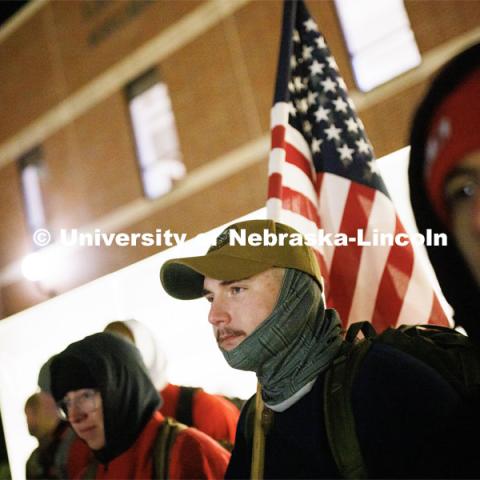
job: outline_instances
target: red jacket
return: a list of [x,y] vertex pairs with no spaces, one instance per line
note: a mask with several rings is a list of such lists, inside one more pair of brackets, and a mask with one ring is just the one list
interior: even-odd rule
[[[194,393],[192,415],[193,422],[192,426],[203,432],[218,441],[226,441],[233,445],[234,443],[237,424],[240,413],[237,407],[230,401],[218,395],[212,395],[200,389]],[[169,384],[160,392],[164,402],[159,411],[165,416],[176,418],[176,413],[180,392],[180,386]]]
[[[223,479],[230,457],[230,453],[224,449],[216,442],[206,435],[194,428],[187,428],[179,433],[170,451],[169,464],[169,479]],[[121,479],[153,479],[153,466],[152,447],[157,436],[158,429],[164,420],[163,414],[156,411],[133,445],[127,450],[112,460],[106,465],[100,464],[97,468],[95,478],[116,480]],[[82,474],[76,478],[82,478]]]
[[[193,410],[192,414],[193,422],[192,426],[208,435],[217,441],[221,441],[225,440],[233,445],[235,438],[236,429],[239,416],[239,410],[235,405],[226,399],[218,395],[212,395],[200,389],[194,393],[193,402]],[[69,478],[79,478],[79,474],[85,471],[85,467],[93,457],[91,451],[84,441],[76,437],[71,446],[69,452],[67,469]],[[175,418],[175,413],[177,409],[180,392],[180,386],[169,384],[160,392],[164,402],[160,410],[164,417]]]

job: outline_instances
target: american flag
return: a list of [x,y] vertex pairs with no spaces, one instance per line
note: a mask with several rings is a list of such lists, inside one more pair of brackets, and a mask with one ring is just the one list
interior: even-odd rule
[[[344,233],[349,238],[357,238],[357,231],[363,232],[365,241],[373,240],[375,234],[386,233],[396,234],[405,232],[377,168],[371,146],[337,66],[321,34],[302,1],[286,1],[275,97],[271,114],[272,142],[269,164],[268,217],[290,225],[305,234],[317,235],[319,230],[332,234]],[[432,323],[448,326],[448,321],[429,280],[411,245],[405,246],[363,246],[356,242],[348,242],[348,246],[328,245],[336,242],[331,238],[316,248],[325,283],[326,304],[338,310],[344,326],[356,321],[368,320],[380,331],[387,327],[403,324]]]

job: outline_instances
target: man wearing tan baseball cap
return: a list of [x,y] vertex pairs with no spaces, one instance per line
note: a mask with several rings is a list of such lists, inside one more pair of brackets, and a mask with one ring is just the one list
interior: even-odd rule
[[184,300],[198,298],[204,295],[204,277],[209,277],[224,281],[229,281],[247,278],[265,271],[273,267],[286,268],[294,268],[310,275],[322,289],[322,278],[315,255],[305,242],[303,246],[290,245],[299,241],[300,233],[286,225],[269,220],[253,220],[234,224],[228,227],[219,235],[214,246],[209,249],[206,255],[201,256],[168,260],[161,269],[161,281],[167,293],[176,298]]
[[[168,260],[161,268],[160,277],[164,288],[172,296],[179,299],[205,298],[211,303],[208,318],[222,354],[231,367],[256,373],[264,403],[273,420],[267,433],[264,456],[264,478],[340,478],[340,469],[334,459],[327,434],[324,400],[325,373],[332,364],[342,344],[341,325],[337,313],[325,307],[322,295],[322,278],[314,252],[294,228],[269,220],[251,220],[230,225],[219,236],[215,245],[203,256]],[[387,478],[419,478],[436,475],[437,451],[432,447],[435,458],[426,456],[425,445],[437,447],[437,441],[443,440],[437,431],[458,406],[458,400],[445,380],[433,374],[431,368],[394,348],[376,344],[369,349],[352,386],[352,404],[356,430],[368,476]],[[225,478],[260,478],[249,469],[252,463],[253,428],[251,424],[252,397],[243,409],[238,425],[235,445]]]

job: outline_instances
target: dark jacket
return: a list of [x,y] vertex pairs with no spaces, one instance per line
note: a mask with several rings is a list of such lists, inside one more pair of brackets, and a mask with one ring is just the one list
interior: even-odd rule
[[[369,478],[470,478],[471,465],[465,466],[450,451],[460,439],[465,440],[463,427],[452,428],[462,416],[461,400],[449,384],[433,369],[407,354],[386,345],[375,345],[369,352],[360,369],[353,385],[352,404],[358,438]],[[333,458],[326,432],[323,399],[324,374],[320,374],[310,392],[284,412],[274,414],[272,427],[266,437],[265,478],[339,478],[340,474]],[[249,478],[253,427],[246,423],[247,406],[242,410],[231,460],[225,478]]]
[[420,105],[412,123],[410,141],[411,147],[409,171],[410,197],[419,232],[425,234],[427,229],[431,229],[434,233],[448,233],[448,246],[427,246],[427,252],[445,297],[454,309],[454,318],[457,325],[463,326],[471,338],[480,343],[480,323],[479,314],[480,290],[451,233],[441,221],[433,209],[424,184],[424,175],[425,153],[429,128],[431,122],[436,112],[436,108],[474,68],[478,68],[480,56],[480,44],[477,44],[456,57],[446,65],[434,81],[427,95]]

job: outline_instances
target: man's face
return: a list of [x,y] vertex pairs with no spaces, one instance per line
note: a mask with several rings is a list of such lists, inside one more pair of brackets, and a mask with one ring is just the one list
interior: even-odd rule
[[476,279],[478,285],[480,286],[480,150],[477,151],[465,157],[463,161],[459,163],[446,180],[445,186],[446,198],[450,208],[450,215],[453,234],[465,259]]
[[94,450],[99,450],[105,446],[105,438],[102,399],[99,392],[91,389],[81,389],[79,390],[71,391],[66,394],[63,400],[64,410],[67,414],[67,418],[76,434],[87,443],[90,448]]
[[266,271],[243,280],[227,282],[205,277],[204,282],[204,295],[211,304],[208,319],[213,326],[215,337],[220,348],[227,351],[234,349],[262,323],[272,312],[277,302],[282,285],[284,269],[272,268]]

